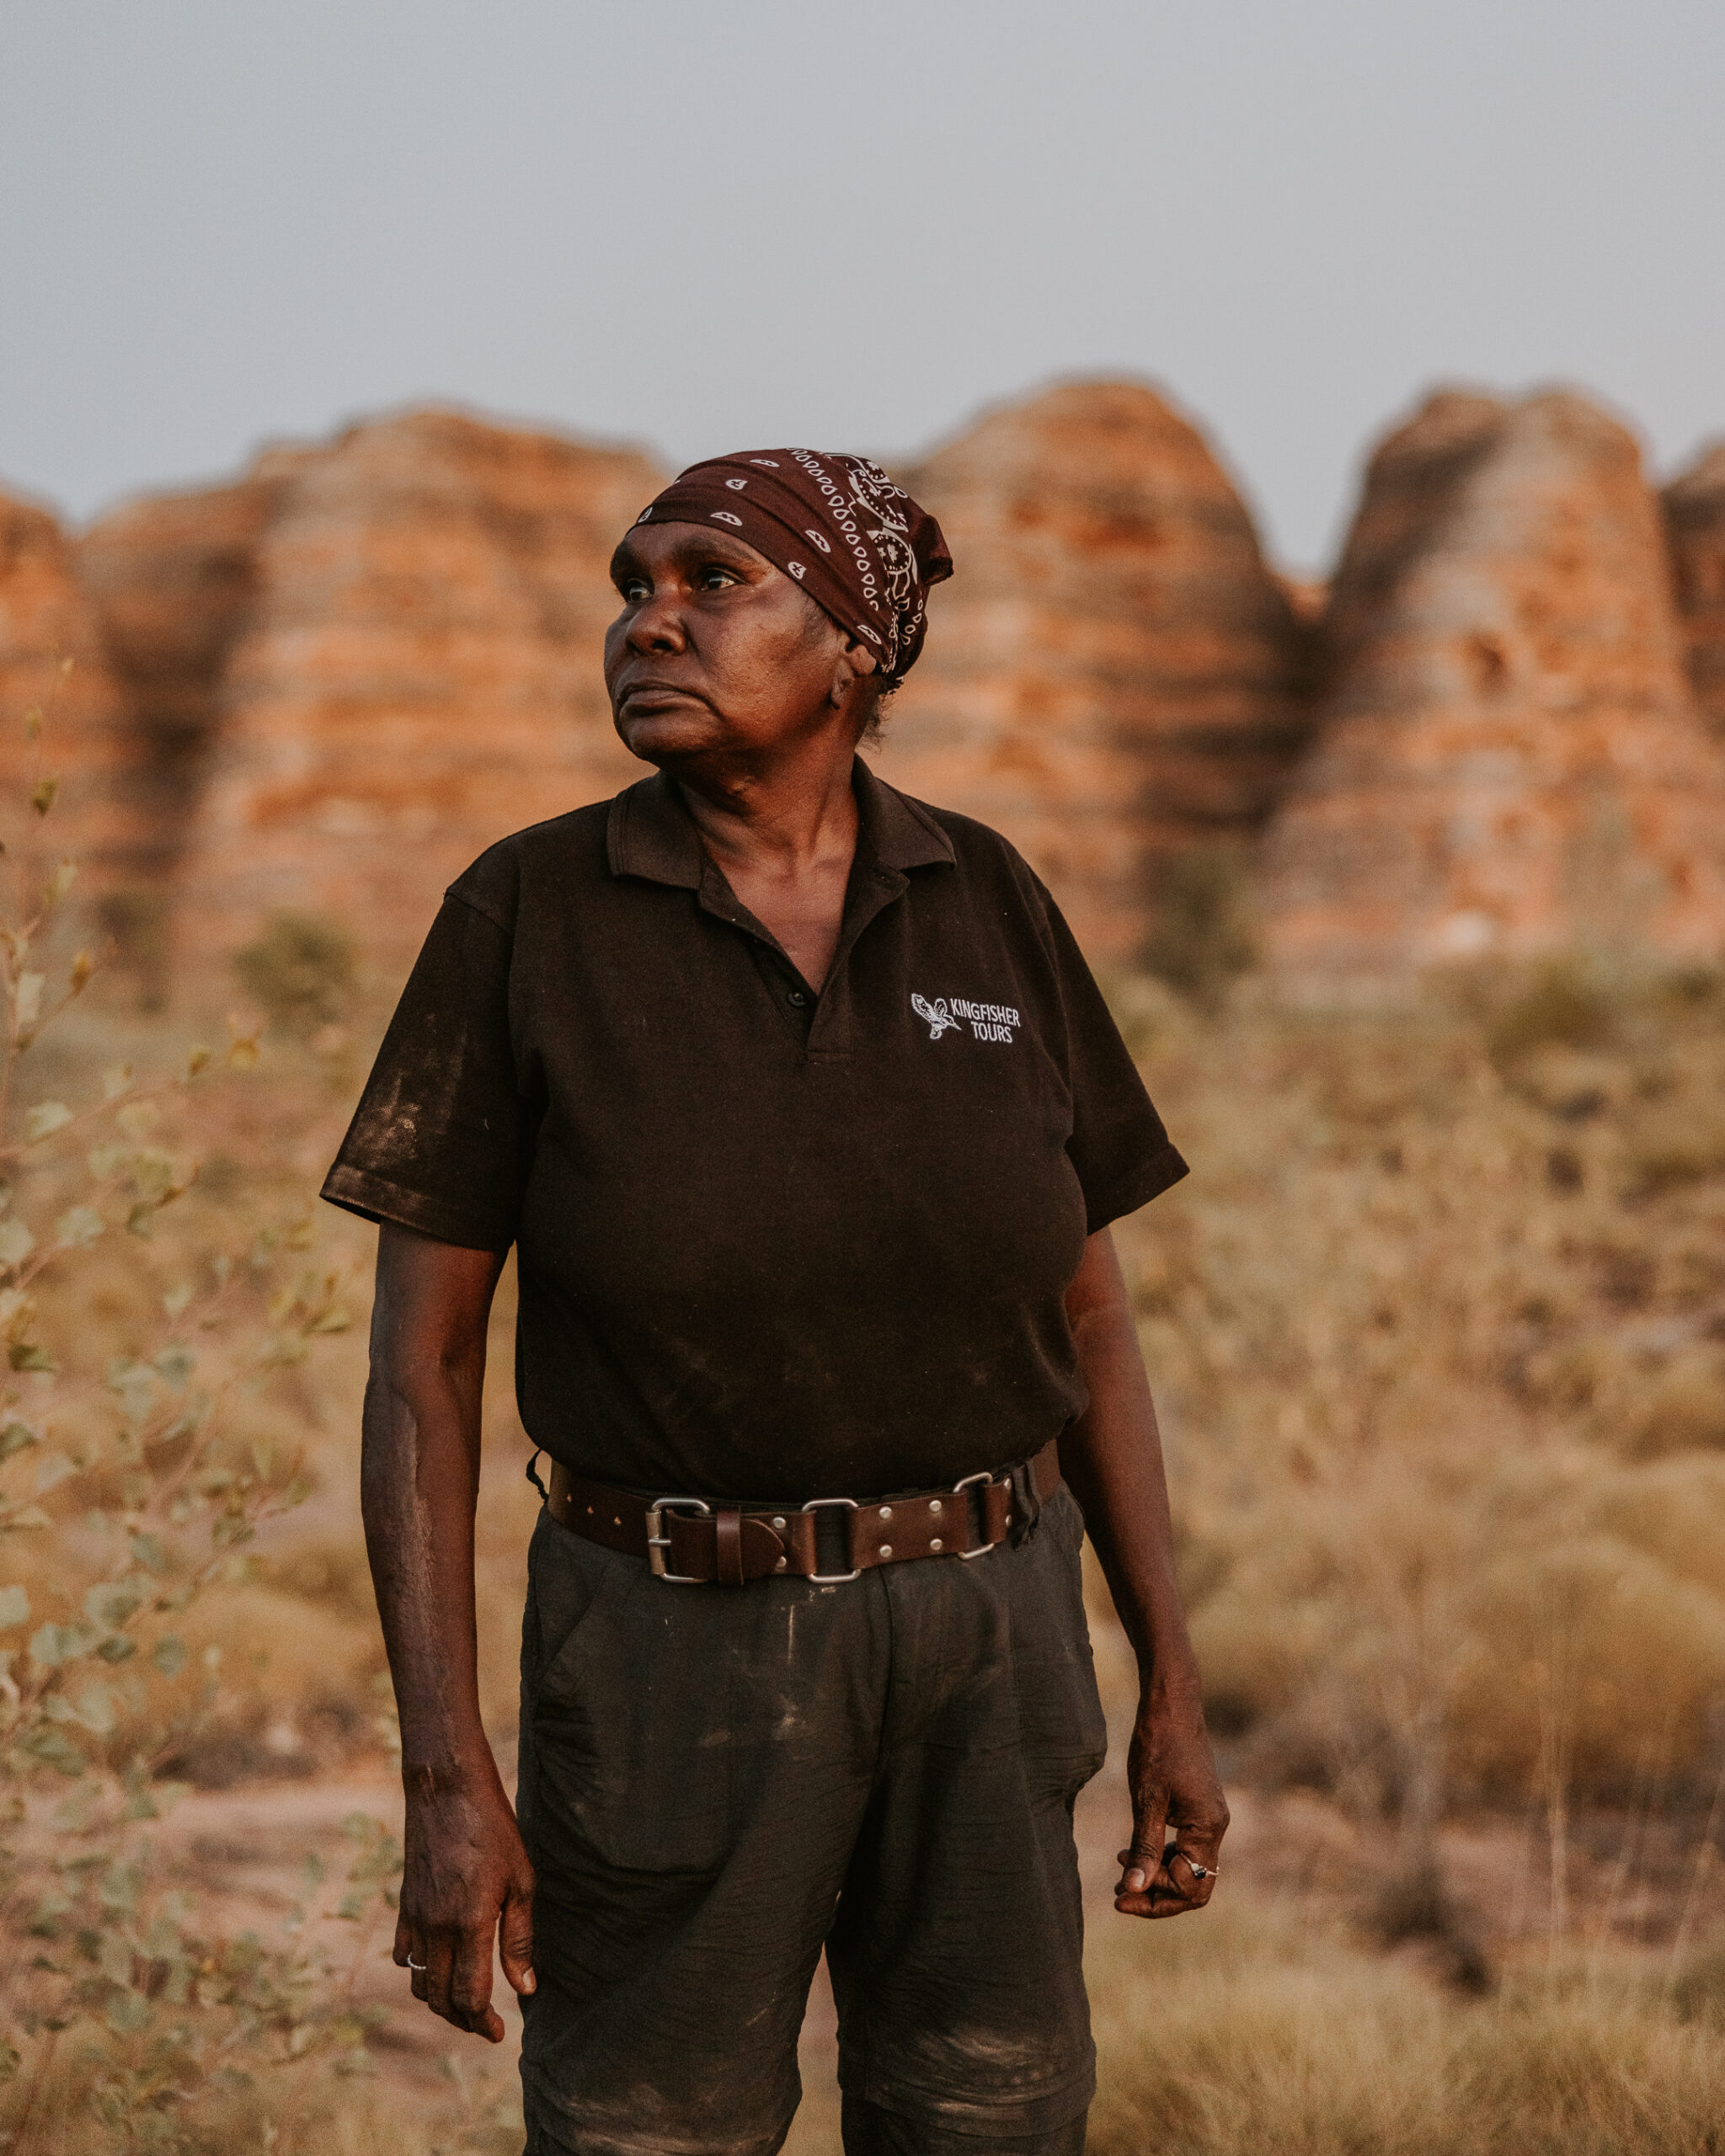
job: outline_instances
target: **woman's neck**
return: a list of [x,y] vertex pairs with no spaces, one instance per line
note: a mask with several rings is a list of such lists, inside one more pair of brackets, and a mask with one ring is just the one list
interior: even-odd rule
[[805,979],[817,990],[829,972],[836,946],[858,831],[858,814],[852,780],[854,748],[847,742],[821,740],[774,759],[771,768],[744,767],[676,773],[681,792],[709,856],[726,878],[739,899],[777,938]]

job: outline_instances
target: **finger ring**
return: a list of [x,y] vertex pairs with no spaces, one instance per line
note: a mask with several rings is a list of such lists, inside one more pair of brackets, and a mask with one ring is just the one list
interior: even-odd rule
[[1206,1865],[1195,1860],[1184,1850],[1178,1849],[1172,1852],[1172,1856],[1177,1856],[1186,1864],[1194,1880],[1201,1880],[1216,1876],[1220,1867],[1214,1865]]
[[409,1971],[422,1973],[426,1972],[428,1965],[422,1961],[416,1961],[410,1956],[407,1959],[406,1966]]

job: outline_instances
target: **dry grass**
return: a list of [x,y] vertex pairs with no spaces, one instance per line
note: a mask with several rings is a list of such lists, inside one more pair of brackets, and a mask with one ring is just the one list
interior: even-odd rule
[[1112,1934],[1091,1958],[1103,2079],[1090,2142],[1097,2156],[1713,2156],[1722,2145],[1721,2089],[1725,2088],[1725,2027],[1674,2009],[1658,1969],[1616,1968],[1603,1981],[1579,1963],[1514,1972],[1491,1999],[1464,2000],[1435,1985],[1417,1963],[1365,1954],[1310,1913],[1243,1914],[1219,1908],[1200,1925],[1177,1923],[1123,1940]]
[[1147,1354],[1166,1413],[1187,1588],[1218,1723],[1244,1738],[1248,1772],[1310,1780],[1392,1809],[1421,1777],[1450,1799],[1521,1801],[1547,1768],[1557,1731],[1570,1794],[1625,1796],[1655,1767],[1664,1782],[1709,1790],[1720,1766],[1725,1669],[1725,991],[1716,979],[1615,980],[1578,969],[1525,983],[1498,982],[1376,1016],[1289,1013],[1249,990],[1214,1023],[1141,985],[1120,997],[1168,1121],[1199,1172],[1124,1231]]
[[[1404,2152],[1716,2150],[1725,2068],[1725,1946],[1712,1947],[1685,1885],[1725,1758],[1725,998],[1714,981],[1634,981],[1578,968],[1532,981],[1485,983],[1399,1011],[1322,1017],[1276,1008],[1250,980],[1204,1014],[1151,984],[1124,984],[1118,1000],[1169,1124],[1198,1171],[1120,1235],[1167,1432],[1185,1586],[1231,1775],[1268,1787],[1305,1787],[1409,1860],[1367,1912],[1300,1888],[1220,1907],[1201,1924],[1098,1929],[1092,1961],[1104,2082],[1093,2143],[1101,2152]],[[388,1736],[355,1488],[370,1230],[304,1203],[339,1133],[378,1016],[272,1047],[257,1078],[226,1097],[201,1182],[150,1246],[150,1275],[83,1273],[77,1318],[92,1369],[131,1352],[160,1286],[218,1226],[303,1203],[317,1264],[355,1267],[355,1327],[256,1416],[255,1438],[302,1454],[314,1494],[259,1540],[254,1566],[190,1644],[223,1647],[216,1712],[179,1773],[210,1787],[382,1764]],[[1554,1960],[1495,1931],[1490,1995],[1465,1998],[1418,1940],[1391,1953],[1371,1943],[1424,1924],[1408,1897],[1446,1812],[1532,1809]],[[494,2077],[404,2103],[387,2051],[381,2084],[323,2083],[286,2120],[269,2091],[234,2090],[208,2145],[293,2149],[510,2148],[512,2092]],[[506,1279],[496,1318],[478,1540],[483,1701],[499,1749],[511,1745],[523,1553],[535,1507],[509,1386],[512,1293]],[[1654,1919],[1588,1926],[1562,1907],[1589,1805],[1621,1807],[1619,1907],[1627,1908],[1656,1812],[1681,1856]],[[832,2145],[830,2104],[818,2092],[793,2146],[809,2156]],[[47,1587],[55,1552],[39,1542],[8,1573]],[[70,2122],[56,2127],[67,2154],[116,2145]],[[90,1019],[83,1055],[112,1053],[113,1017]]]

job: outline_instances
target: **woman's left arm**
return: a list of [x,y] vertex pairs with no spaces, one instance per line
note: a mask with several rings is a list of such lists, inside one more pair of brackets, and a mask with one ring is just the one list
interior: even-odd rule
[[[1203,1717],[1199,1678],[1174,1577],[1172,1529],[1159,1430],[1129,1299],[1110,1234],[1106,1229],[1089,1237],[1083,1261],[1065,1299],[1090,1401],[1086,1412],[1060,1438],[1061,1470],[1085,1515],[1085,1522],[1138,1661],[1141,1694],[1127,1764],[1135,1827],[1115,1900],[1121,1913],[1157,1919],[1204,1907],[1213,1888],[1212,1870],[1230,1818]],[[1183,1862],[1163,1849],[1167,1830],[1172,1830]]]

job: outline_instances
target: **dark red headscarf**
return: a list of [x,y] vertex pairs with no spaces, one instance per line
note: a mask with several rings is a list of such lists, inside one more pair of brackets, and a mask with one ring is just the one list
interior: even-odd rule
[[707,460],[686,469],[645,509],[637,521],[715,523],[734,532],[798,583],[847,633],[862,638],[885,675],[900,678],[918,656],[925,635],[927,590],[953,574],[953,563],[937,523],[875,464],[859,456],[778,448]]

